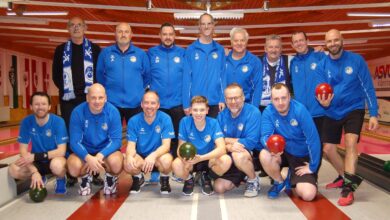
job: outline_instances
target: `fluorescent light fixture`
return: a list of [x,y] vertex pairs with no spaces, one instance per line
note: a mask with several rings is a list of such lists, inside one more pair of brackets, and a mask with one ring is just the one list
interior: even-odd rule
[[[357,44],[362,44],[367,43],[368,39],[345,39],[343,42],[344,45]],[[323,41],[309,41],[308,45],[312,46],[316,46],[319,45],[324,46],[325,44],[325,42]]]
[[362,12],[348,12],[347,15],[350,16],[368,17],[390,17],[390,13],[378,13]]
[[[183,29],[185,30],[180,30],[180,33],[183,34],[198,34],[199,32],[199,30],[197,29]],[[215,30],[214,29],[214,33],[219,34],[229,34],[231,30],[219,29]]]
[[374,20],[369,23],[370,26],[373,27],[390,27],[390,19],[386,19],[384,20]]
[[[214,19],[218,20],[219,19],[243,19],[244,15],[244,13],[240,12],[210,12]],[[178,20],[191,19],[199,19],[201,15],[205,13],[206,12],[195,12],[191,13],[181,12],[177,12],[179,13],[174,13],[174,18]]]
[[16,17],[14,17],[0,16],[0,23],[6,23],[21,24],[25,24],[42,25],[48,25],[49,22],[45,20],[32,18]]
[[[68,15],[68,11],[31,11],[29,12],[25,11],[21,13],[21,15],[26,16],[66,16]],[[7,15],[10,16],[15,16],[18,14],[15,12],[7,12]]]

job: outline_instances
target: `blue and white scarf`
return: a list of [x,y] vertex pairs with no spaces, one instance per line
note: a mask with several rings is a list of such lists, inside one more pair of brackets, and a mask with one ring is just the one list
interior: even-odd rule
[[[64,90],[64,94],[62,98],[63,100],[67,101],[75,98],[74,89],[73,87],[71,63],[72,59],[72,42],[70,39],[66,44],[64,49],[63,56],[63,72]],[[84,69],[85,87],[84,92],[87,93],[89,88],[93,83],[93,64],[92,49],[91,42],[84,37],[83,43],[84,59]]]
[[[261,100],[260,106],[266,106],[271,103],[271,92],[272,86],[270,81],[271,77],[270,74],[270,70],[267,57],[267,54],[264,54],[263,61],[263,84]],[[285,75],[284,70],[285,72],[285,63],[282,56],[281,56],[277,62],[276,60],[275,80],[274,84],[275,83],[286,83]]]

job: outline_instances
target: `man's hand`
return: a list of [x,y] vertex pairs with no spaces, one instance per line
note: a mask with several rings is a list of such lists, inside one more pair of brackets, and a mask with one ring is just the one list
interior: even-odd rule
[[33,173],[31,177],[31,181],[30,188],[36,189],[34,188],[36,188],[40,189],[44,187],[44,184],[42,180],[42,177],[38,171],[37,171]]
[[86,160],[87,170],[88,173],[91,174],[95,174],[101,172],[99,171],[105,168],[102,165],[104,164],[103,160],[99,157],[98,156],[94,156],[88,155],[85,160]]
[[378,125],[378,121],[377,117],[372,117],[374,116],[370,117],[368,126],[368,130],[373,131],[377,129],[379,124]]
[[183,160],[184,164],[187,165],[185,164],[189,165],[193,165],[199,162],[201,162],[201,158],[200,155],[196,154],[194,158],[188,160],[184,159]]
[[150,155],[145,158],[143,168],[142,166],[142,170],[144,173],[148,173],[152,171],[154,167],[156,161],[156,157],[155,153],[151,153]]
[[33,163],[34,159],[34,154],[32,154],[29,152],[25,154],[20,156],[20,157],[15,163],[16,165],[20,167],[24,167],[29,165]]
[[245,149],[244,145],[243,145],[237,141],[231,145],[230,151],[233,152],[244,152],[245,150]]
[[297,176],[302,176],[306,174],[310,174],[314,173],[310,170],[309,166],[309,162],[308,164],[306,161],[304,166],[300,166],[295,168],[295,172]]
[[322,106],[327,107],[331,104],[332,99],[334,98],[334,94],[333,93],[329,95],[327,96],[329,97],[325,98],[325,94],[322,94],[322,97],[320,93],[316,98]]
[[219,108],[219,112],[222,112],[223,111],[225,107],[225,103],[220,103],[218,104]]

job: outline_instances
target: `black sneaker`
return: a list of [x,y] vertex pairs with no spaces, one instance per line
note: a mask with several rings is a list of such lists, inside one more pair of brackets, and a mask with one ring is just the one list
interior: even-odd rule
[[205,195],[212,195],[214,193],[213,190],[212,184],[207,172],[202,172],[202,174],[200,180],[202,189],[202,193]]
[[191,196],[193,194],[194,184],[194,179],[193,177],[189,178],[191,179],[185,180],[183,188],[183,194],[187,196]]
[[161,184],[160,193],[163,194],[169,194],[171,192],[171,188],[169,182],[169,176],[161,176],[160,179],[160,186]]
[[93,174],[92,184],[96,186],[103,186],[104,184],[104,180],[101,178],[99,173],[94,175]]
[[141,178],[134,176],[132,176],[133,180],[133,182],[132,186],[130,190],[130,193],[135,194],[140,192],[141,191],[141,187],[145,185],[145,182],[144,177],[145,176],[141,175]]
[[67,177],[66,186],[69,187],[73,187],[77,182],[78,184],[78,179],[74,177],[69,174],[70,175],[66,175]]

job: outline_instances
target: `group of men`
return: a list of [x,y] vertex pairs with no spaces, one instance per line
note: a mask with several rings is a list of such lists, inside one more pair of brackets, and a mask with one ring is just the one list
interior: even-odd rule
[[[213,38],[215,23],[211,15],[203,14],[199,20],[200,37],[185,49],[175,46],[175,30],[173,25],[165,22],[160,29],[161,44],[149,49],[147,53],[131,43],[132,31],[129,24],[121,23],[116,26],[116,44],[101,50],[84,36],[86,25],[83,19],[76,17],[69,20],[68,27],[71,39],[56,49],[53,65],[53,79],[59,90],[61,113],[65,123],[58,117],[50,113],[50,97],[43,93],[34,93],[31,99],[34,116],[29,116],[22,121],[19,139],[21,147],[21,157],[10,168],[11,175],[17,179],[32,178],[32,187],[44,185],[44,175],[51,172],[57,177],[55,193],[66,193],[66,170],[72,177],[81,177],[79,194],[90,195],[92,175],[104,170],[104,194],[115,194],[118,176],[123,170],[133,176],[132,193],[138,193],[145,182],[143,174],[155,171],[160,172],[161,194],[171,193],[169,178],[171,172],[184,181],[183,194],[192,195],[196,179],[192,174],[197,173],[203,194],[209,195],[214,192],[223,193],[246,182],[244,196],[257,197],[260,186],[255,160],[259,159],[264,170],[274,181],[268,193],[268,198],[276,198],[283,189],[292,188],[299,197],[306,201],[315,199],[317,192],[317,176],[323,153],[340,175],[333,183],[328,184],[326,188],[342,188],[339,205],[349,205],[354,201],[353,194],[363,179],[356,174],[357,155],[357,145],[363,122],[366,102],[370,113],[369,130],[377,129],[377,104],[372,80],[366,64],[362,57],[343,49],[343,39],[339,31],[332,29],[326,33],[325,43],[330,55],[309,48],[305,32],[292,33],[292,46],[298,54],[291,59],[282,53],[282,41],[278,35],[267,36],[264,56],[258,58],[247,50],[249,35],[244,28],[233,28],[230,33],[232,50],[227,53]],[[266,141],[273,134],[280,134],[286,139],[286,149],[280,153],[270,153]],[[197,155],[192,159],[186,160],[177,156],[177,147],[186,142],[192,142],[197,147]],[[328,97],[315,95],[315,86],[325,81],[333,87],[334,94]],[[122,134],[122,118],[127,122],[127,146],[125,154],[120,153]],[[336,151],[344,128],[346,155],[344,162]],[[288,167],[288,174],[284,179],[281,174],[281,167]],[[33,143],[31,153],[26,150],[30,139]],[[65,161],[67,142],[70,152]],[[290,94],[294,90],[294,100]]]

